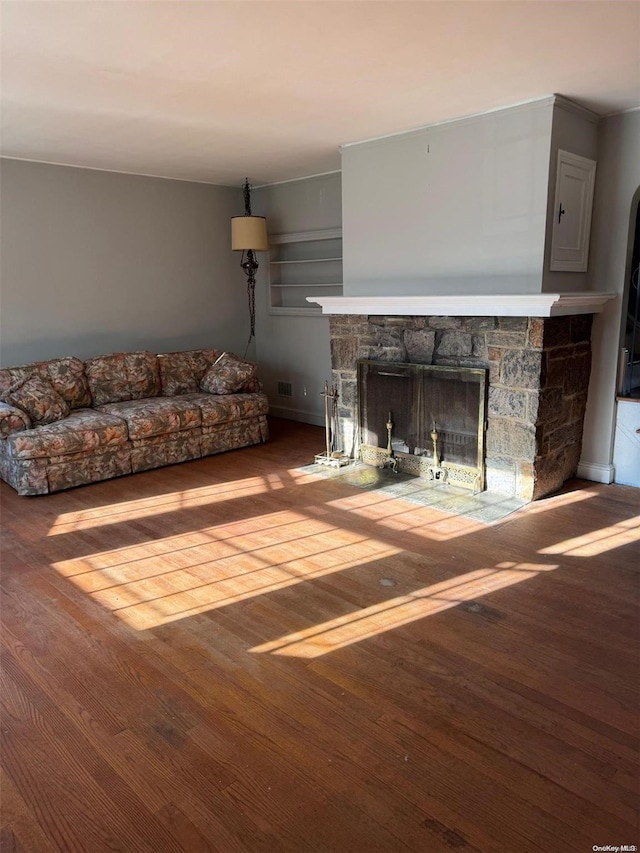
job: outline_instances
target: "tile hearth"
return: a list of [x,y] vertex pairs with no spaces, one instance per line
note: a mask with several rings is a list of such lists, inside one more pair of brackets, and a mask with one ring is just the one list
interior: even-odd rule
[[495,523],[505,518],[525,505],[526,501],[494,492],[484,491],[474,495],[465,489],[445,484],[434,484],[424,479],[403,473],[396,474],[388,469],[380,469],[361,462],[356,462],[345,468],[333,469],[314,463],[299,469],[302,473],[315,475],[328,479],[335,479],[342,483],[362,489],[374,491],[390,498],[398,498],[417,505],[429,507],[451,515],[464,517],[487,524]]

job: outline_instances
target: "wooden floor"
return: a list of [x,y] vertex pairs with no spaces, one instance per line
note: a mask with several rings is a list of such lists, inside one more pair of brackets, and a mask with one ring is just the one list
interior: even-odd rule
[[595,845],[638,845],[638,586],[640,526],[640,490],[573,481],[561,495],[538,502],[491,527],[299,472],[323,446],[323,433],[315,427],[274,420],[269,444],[46,497],[20,498],[2,482],[2,502],[2,852],[219,851],[366,853],[385,851],[516,853],[591,851]]

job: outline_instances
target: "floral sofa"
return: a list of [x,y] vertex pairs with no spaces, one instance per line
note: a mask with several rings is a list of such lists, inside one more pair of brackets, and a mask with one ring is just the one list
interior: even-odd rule
[[101,355],[83,362],[72,356],[0,370],[0,476],[22,495],[45,494],[92,482],[193,459],[266,441],[268,401],[255,374],[255,365],[218,350],[203,349],[157,355],[148,351]]

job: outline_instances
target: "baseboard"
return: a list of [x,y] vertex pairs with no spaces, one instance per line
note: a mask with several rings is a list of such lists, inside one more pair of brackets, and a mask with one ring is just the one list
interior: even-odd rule
[[586,462],[581,461],[578,466],[577,473],[577,477],[596,482],[608,484],[613,483],[615,470],[613,464],[606,465],[598,463]]
[[273,416],[292,420],[319,426],[325,426],[324,416],[309,411],[270,405],[269,414]]

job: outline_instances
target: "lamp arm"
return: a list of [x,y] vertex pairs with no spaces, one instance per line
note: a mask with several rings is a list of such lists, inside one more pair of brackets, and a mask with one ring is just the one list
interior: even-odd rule
[[259,266],[252,249],[246,250],[246,260],[244,260],[244,250],[241,259],[241,266],[247,276],[247,293],[250,318],[250,331],[249,342],[255,335],[255,273]]
[[243,252],[241,262],[241,266],[247,275],[248,276],[255,276],[255,272],[259,265],[255,257],[253,250],[249,249],[250,250],[246,250],[246,261],[244,258],[244,250]]
[[[266,223],[264,217],[253,217],[251,209],[251,185],[246,177],[242,188],[245,208],[244,217],[232,217],[232,250],[238,250],[242,248],[241,266],[247,277],[247,288],[250,319],[250,333],[247,348],[255,334],[255,275],[258,268],[258,263],[255,252],[267,250]],[[245,248],[248,246],[254,246],[257,248]]]

